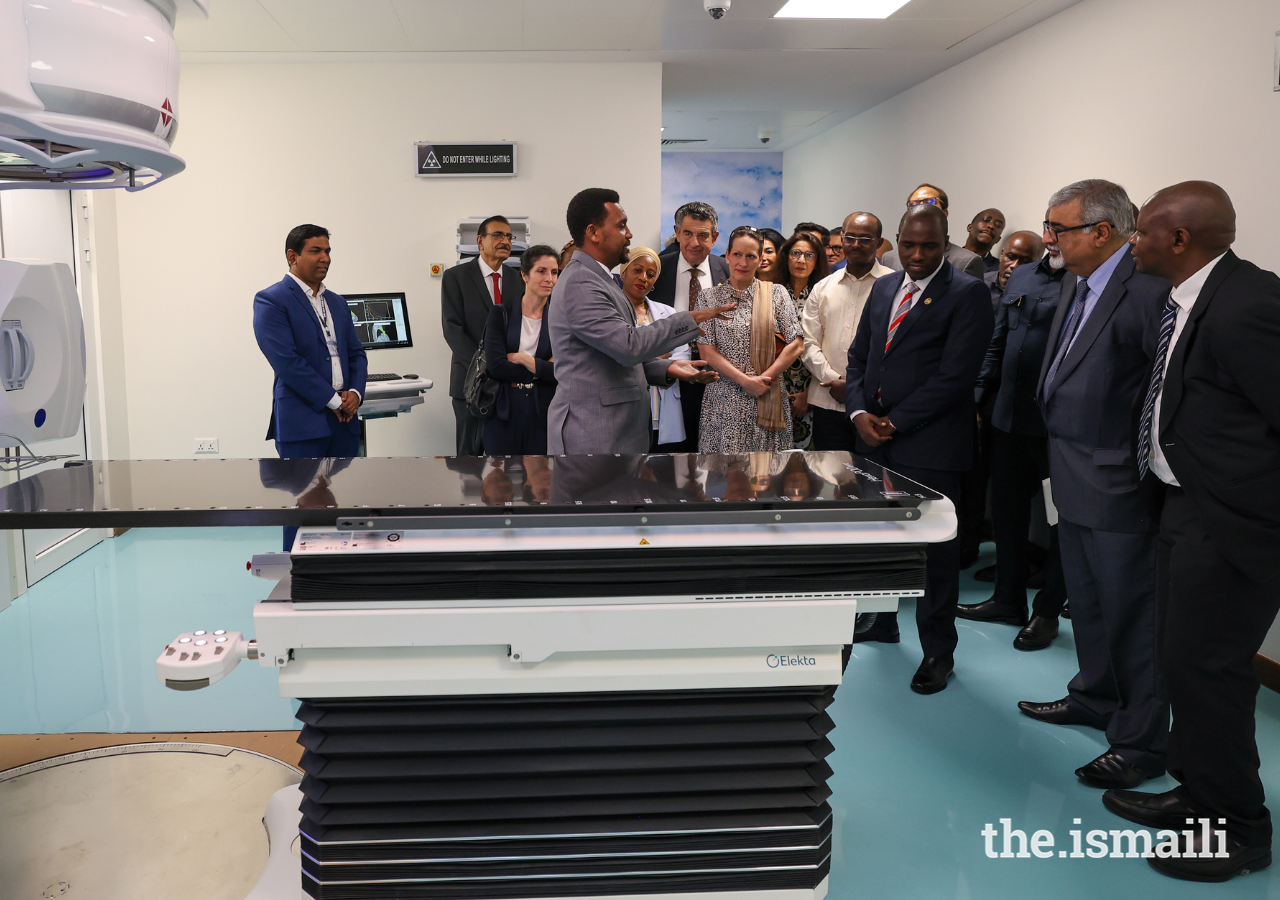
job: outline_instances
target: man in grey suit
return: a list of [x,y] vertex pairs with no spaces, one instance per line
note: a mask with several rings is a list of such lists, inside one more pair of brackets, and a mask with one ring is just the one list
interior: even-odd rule
[[666,386],[676,379],[696,379],[704,383],[716,380],[715,373],[699,371],[706,363],[657,359],[699,335],[698,324],[731,311],[736,304],[675,314],[646,326],[637,326],[632,304],[610,274],[611,269],[626,260],[631,234],[616,191],[592,187],[577,194],[570,202],[566,215],[569,232],[577,249],[559,277],[548,306],[549,328],[558,385],[548,413],[548,453],[555,456],[601,453],[647,454],[652,436],[648,384]]
[[1053,724],[1084,725],[1106,730],[1109,750],[1075,772],[1084,783],[1103,788],[1130,788],[1164,773],[1170,711],[1158,668],[1156,563],[1161,481],[1140,478],[1137,463],[1138,428],[1169,281],[1137,272],[1128,241],[1136,229],[1134,209],[1123,188],[1103,180],[1087,180],[1065,187],[1051,198],[1043,229],[1046,245],[1058,248],[1068,272],[1049,335],[1037,392],[1048,434],[1050,480],[1059,516],[1060,550],[1080,669],[1068,686],[1068,697],[1050,703],[1019,702],[1023,715]]
[[[980,280],[984,280],[985,268],[982,257],[966,249],[949,241],[945,254],[947,260],[956,268]],[[946,192],[932,184],[922,183],[908,197],[906,205],[908,209],[925,204],[936,206],[949,216],[949,202]],[[881,263],[887,267],[896,271],[902,271],[903,267],[900,261],[898,251],[894,249],[885,253]]]

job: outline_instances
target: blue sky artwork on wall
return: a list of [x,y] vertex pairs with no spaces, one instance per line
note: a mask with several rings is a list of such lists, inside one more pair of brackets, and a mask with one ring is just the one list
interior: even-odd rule
[[720,236],[713,252],[723,255],[728,234],[737,226],[771,227],[781,231],[782,173],[784,155],[780,152],[663,152],[662,157],[662,193],[661,204],[663,225],[662,238],[664,242],[673,232],[673,217],[676,209],[685,202],[699,200],[709,203],[718,211]]

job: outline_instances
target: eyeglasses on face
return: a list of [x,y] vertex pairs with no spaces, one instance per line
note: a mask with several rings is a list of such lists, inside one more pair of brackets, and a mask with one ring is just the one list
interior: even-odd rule
[[817,255],[813,252],[809,251],[792,250],[789,254],[790,258],[796,261],[811,261],[815,259]]
[[940,206],[941,202],[940,198],[932,197],[926,197],[913,200],[909,200],[907,204],[908,208],[926,204],[936,206]]
[[1051,241],[1057,241],[1060,235],[1074,231],[1090,228],[1100,224],[1103,220],[1081,224],[1073,226],[1065,226],[1046,221],[1042,223],[1044,234],[1048,236]]
[[841,235],[841,241],[846,245],[855,245],[868,247],[878,243],[875,238],[868,236],[856,236],[846,233]]
[[492,238],[509,241],[513,240],[513,234],[509,232],[491,231],[481,236],[483,237]]

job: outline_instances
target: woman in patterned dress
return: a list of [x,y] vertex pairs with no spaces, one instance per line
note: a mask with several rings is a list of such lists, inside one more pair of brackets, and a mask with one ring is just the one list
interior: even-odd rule
[[[800,319],[805,300],[814,286],[829,274],[825,248],[819,244],[813,236],[804,232],[797,232],[779,249],[772,279],[785,287],[794,306],[797,320]],[[784,389],[789,396],[793,421],[794,448],[808,449],[812,437],[812,414],[809,408],[808,393],[812,375],[801,359],[797,359],[783,374]]]
[[790,407],[782,391],[780,375],[799,358],[803,348],[798,315],[783,286],[756,280],[763,239],[757,230],[742,226],[731,233],[726,257],[730,270],[729,282],[702,291],[695,308],[708,308],[737,300],[737,307],[727,320],[713,319],[704,324],[698,342],[700,357],[721,376],[706,388],[699,428],[699,453],[730,453],[792,450],[793,440]]

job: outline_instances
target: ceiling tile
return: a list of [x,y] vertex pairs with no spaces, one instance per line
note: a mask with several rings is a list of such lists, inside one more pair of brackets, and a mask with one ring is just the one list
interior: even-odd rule
[[[468,3],[457,0],[394,0],[395,10],[414,51],[516,51],[522,49],[524,0],[488,0]],[[586,45],[578,49],[593,49]]]
[[257,0],[219,0],[212,3],[207,20],[196,16],[180,19],[174,33],[181,51],[219,51],[244,52],[297,51],[299,47]]
[[408,51],[412,49],[410,42],[399,22],[394,20],[325,18],[306,18],[288,20],[282,24],[301,49],[305,51],[349,52],[370,51]]

